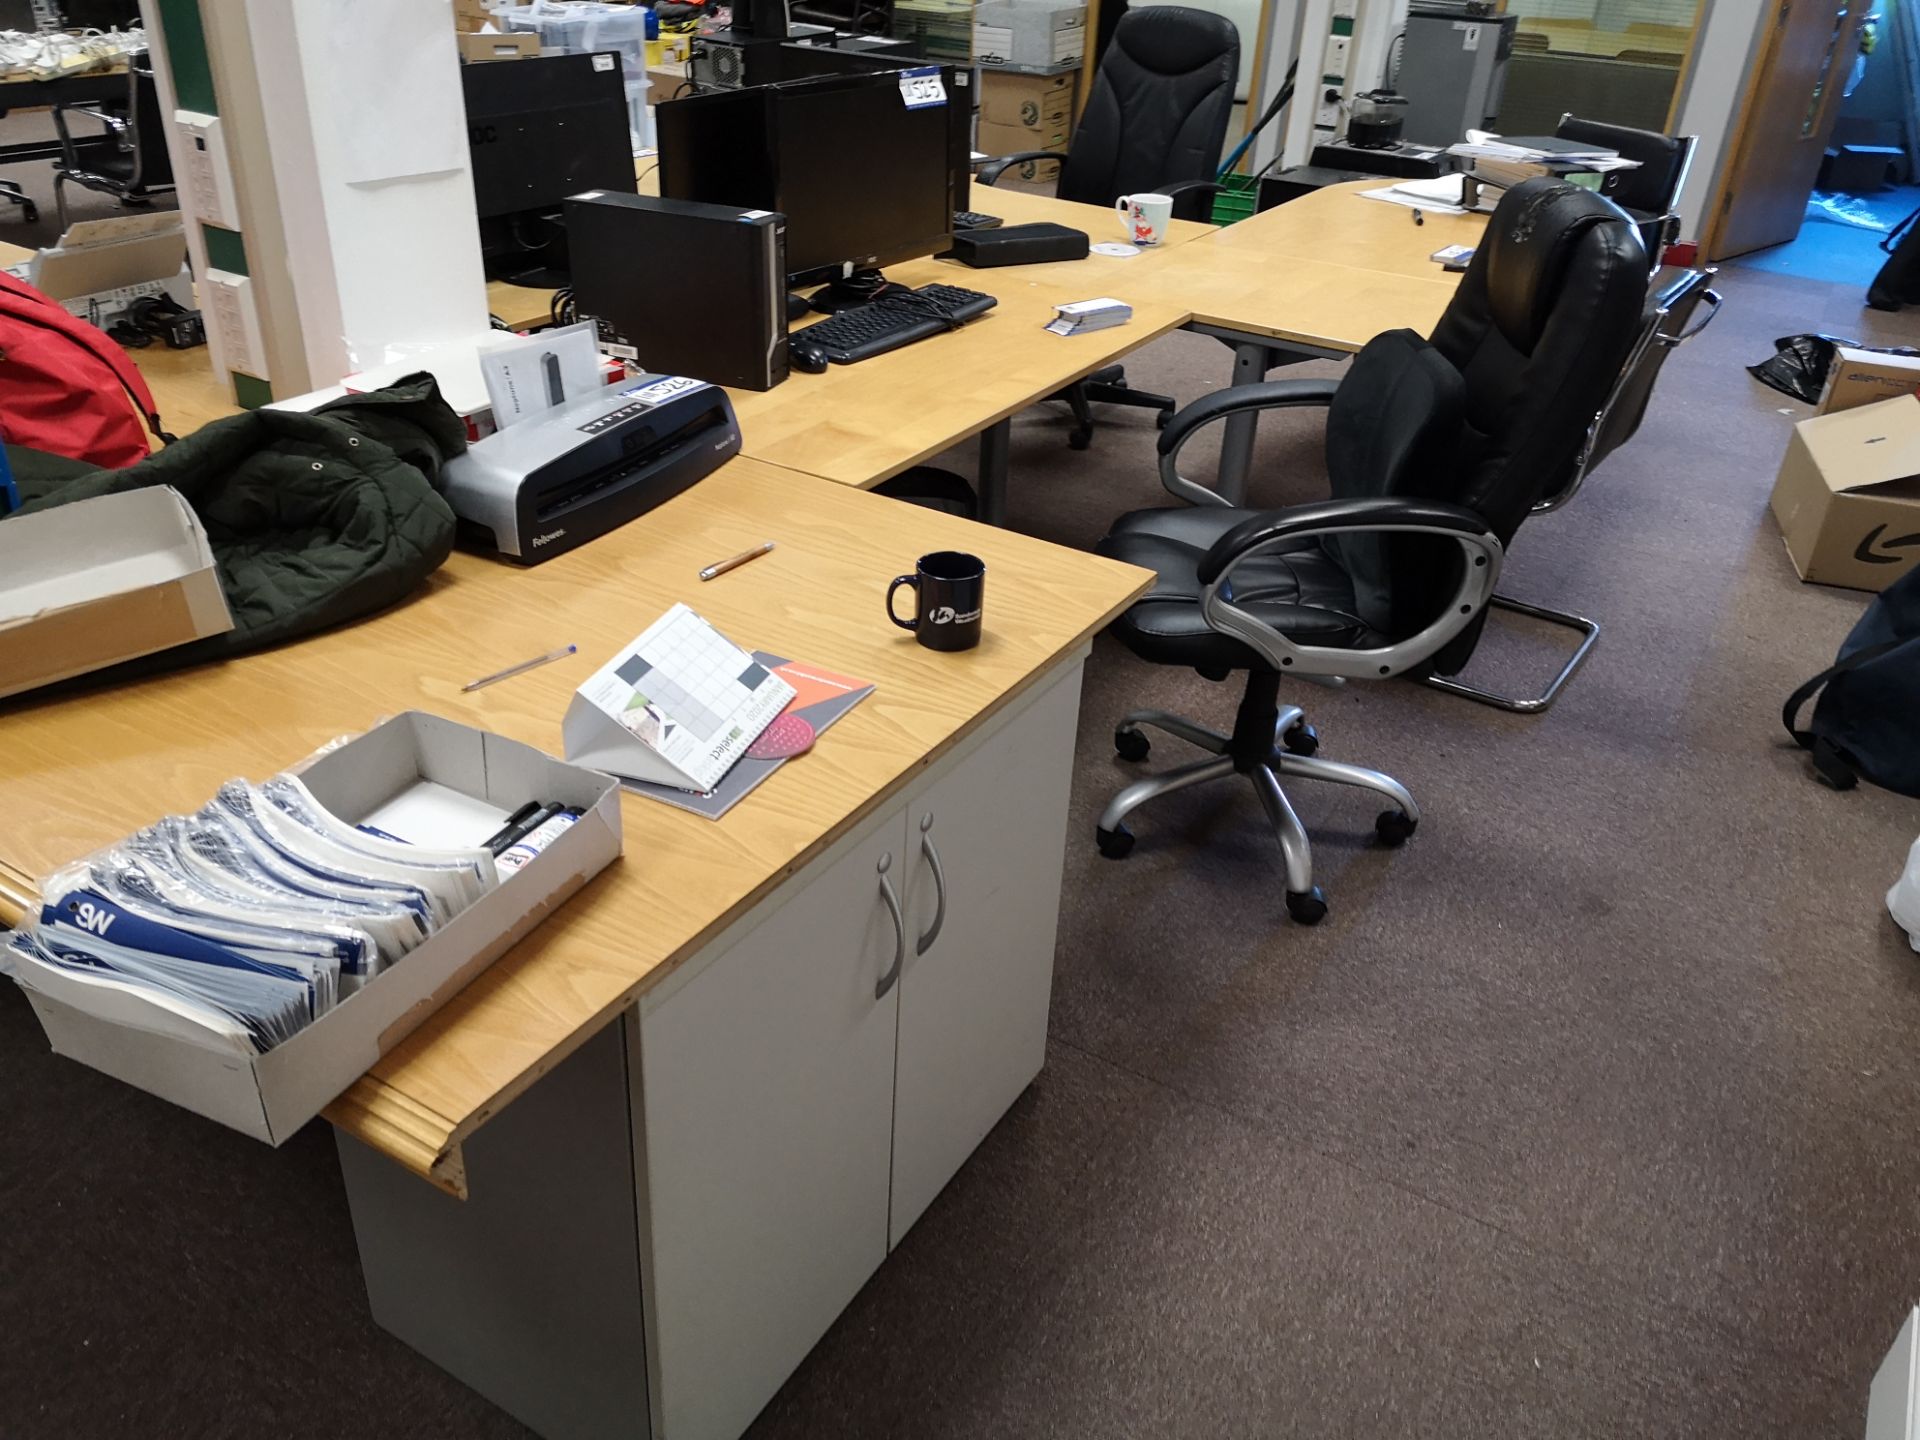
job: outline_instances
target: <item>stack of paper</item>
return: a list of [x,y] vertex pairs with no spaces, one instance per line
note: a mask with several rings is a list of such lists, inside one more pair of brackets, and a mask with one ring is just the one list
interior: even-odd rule
[[1360,192],[1362,196],[1432,213],[1447,214],[1465,213],[1462,198],[1462,176],[1457,173],[1440,177],[1402,181],[1388,187]]
[[1043,328],[1053,333],[1065,336],[1085,333],[1123,324],[1131,319],[1131,306],[1110,296],[1086,301],[1061,304],[1056,307],[1055,318]]
[[113,1013],[119,996],[143,997],[204,1043],[242,1055],[264,1053],[304,1029],[499,883],[492,853],[485,848],[432,849],[370,834],[329,814],[297,778],[282,775],[260,786],[232,780],[195,816],[171,817],[53,875],[43,890],[39,917],[0,954],[0,971],[54,970],[84,984],[101,1013]]
[[1530,179],[1549,175],[1597,186],[1594,177],[1620,169],[1637,168],[1639,162],[1627,159],[1611,148],[1550,137],[1500,137],[1471,129],[1464,142],[1451,146],[1448,153],[1471,161],[1471,173],[1482,183],[1508,188]]

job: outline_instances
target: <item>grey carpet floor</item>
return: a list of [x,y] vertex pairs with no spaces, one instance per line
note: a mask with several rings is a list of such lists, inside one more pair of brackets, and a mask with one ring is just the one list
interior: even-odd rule
[[[19,184],[39,209],[37,222],[26,222],[22,206],[0,199],[0,242],[32,248],[54,245],[61,231],[54,202],[51,163],[44,160],[0,167],[0,178]],[[49,110],[26,110],[0,113],[0,146],[53,139],[55,131]],[[124,212],[114,197],[75,185],[65,186],[71,222],[103,218]],[[99,133],[98,124],[79,117],[72,122],[75,135]],[[176,209],[171,197],[156,197],[152,209]]]
[[[1781,697],[1829,660],[1865,597],[1797,582],[1764,506],[1795,407],[1745,376],[1778,334],[1824,328],[1886,342],[1920,342],[1920,318],[1867,317],[1854,290],[1748,270],[1729,279],[1727,313],[1671,362],[1642,431],[1571,508],[1522,530],[1506,588],[1605,621],[1593,661],[1546,718],[1520,720],[1404,684],[1297,691],[1321,727],[1324,754],[1390,768],[1414,789],[1428,817],[1404,851],[1368,844],[1373,804],[1321,786],[1295,790],[1333,913],[1314,931],[1285,921],[1277,857],[1254,796],[1231,786],[1170,797],[1140,813],[1133,858],[1104,862],[1090,843],[1094,814],[1131,772],[1111,756],[1113,720],[1145,703],[1227,723],[1237,692],[1097,644],[1085,688],[1047,1068],[755,1424],[755,1436],[1859,1436],[1869,1379],[1920,1284],[1920,967],[1881,904],[1920,822],[1920,803],[1870,789],[1839,795],[1815,785],[1778,730]],[[274,1153],[48,1054],[25,1002],[0,985],[0,1430],[10,1440],[121,1436],[523,1436],[521,1427],[370,1325],[330,1138],[314,1126]],[[1063,417],[1040,409],[1015,424],[1013,524],[1084,546],[1121,510],[1160,503],[1147,416],[1109,411],[1090,453],[1066,450]],[[1277,505],[1321,493],[1312,428],[1304,419],[1262,428],[1256,498]],[[1191,399],[1225,380],[1229,355],[1212,341],[1176,335],[1133,358],[1133,381]],[[1548,674],[1557,638],[1501,621],[1474,672],[1516,686]]]

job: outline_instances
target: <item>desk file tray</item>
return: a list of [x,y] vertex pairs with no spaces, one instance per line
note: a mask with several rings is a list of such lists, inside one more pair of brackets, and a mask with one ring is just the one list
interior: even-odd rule
[[[498,879],[355,988],[342,980],[293,1031],[252,1053],[186,1022],[168,996],[131,985],[101,985],[98,971],[43,963],[17,950],[0,953],[0,963],[25,990],[55,1051],[277,1147],[622,852],[619,786],[612,778],[563,762],[520,742],[424,713],[406,712],[319,753],[292,772],[329,816],[374,836],[402,834],[424,848],[478,846],[504,816],[532,800],[578,808],[579,817],[523,867]],[[43,912],[34,939],[65,935],[73,949],[85,951],[92,930],[104,955],[115,940],[137,938],[140,921],[121,908],[112,929],[79,913],[77,927],[59,927]],[[137,957],[125,962],[111,977],[136,976]],[[438,824],[441,833],[425,834],[411,826]],[[62,870],[62,884],[86,868]],[[48,895],[51,904],[74,898]]]

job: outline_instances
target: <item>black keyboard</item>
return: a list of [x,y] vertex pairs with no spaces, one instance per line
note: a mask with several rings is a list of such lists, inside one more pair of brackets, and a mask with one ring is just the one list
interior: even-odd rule
[[963,210],[954,212],[953,226],[956,231],[961,230],[990,229],[999,227],[1004,223],[1001,217],[977,212]]
[[832,363],[848,364],[867,359],[930,336],[951,330],[995,307],[997,297],[955,286],[935,284],[844,309],[813,325],[794,332],[794,340],[803,339],[821,348]]

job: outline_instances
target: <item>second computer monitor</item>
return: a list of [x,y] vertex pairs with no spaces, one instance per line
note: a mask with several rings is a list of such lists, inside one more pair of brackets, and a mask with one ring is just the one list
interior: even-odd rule
[[[872,268],[937,253],[950,245],[954,207],[948,108],[906,96],[897,73],[882,72],[793,82],[693,97],[663,105],[657,111],[662,193],[670,198],[775,210],[787,216],[787,267],[796,284],[837,275],[847,268]],[[951,72],[941,74],[951,104]]]

